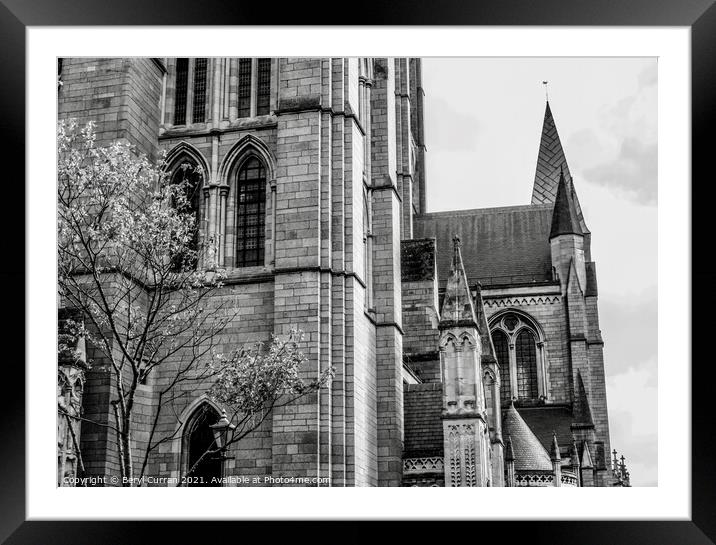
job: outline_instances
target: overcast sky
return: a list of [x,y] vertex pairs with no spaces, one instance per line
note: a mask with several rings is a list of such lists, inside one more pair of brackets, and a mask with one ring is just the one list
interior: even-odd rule
[[427,150],[427,202],[428,212],[522,204],[530,202],[545,105],[545,88],[542,81],[547,79],[550,104],[588,227],[592,233],[592,256],[597,265],[600,319],[603,338],[612,447],[625,455],[634,485],[657,485],[657,62],[655,58],[429,58],[423,60],[423,84],[425,91],[425,135]]

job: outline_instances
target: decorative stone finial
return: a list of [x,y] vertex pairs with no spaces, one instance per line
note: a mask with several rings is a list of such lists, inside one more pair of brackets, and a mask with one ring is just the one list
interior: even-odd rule
[[560,451],[557,439],[556,433],[553,429],[553,438],[551,447],[551,451],[550,453],[552,461],[561,461]]

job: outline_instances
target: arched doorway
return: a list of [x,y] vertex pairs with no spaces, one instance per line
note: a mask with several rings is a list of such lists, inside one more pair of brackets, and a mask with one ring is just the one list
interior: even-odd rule
[[221,486],[222,468],[222,460],[218,453],[202,456],[210,449],[215,448],[215,439],[211,426],[219,420],[220,415],[209,403],[204,403],[195,410],[186,428],[185,443],[187,450],[186,462],[187,486]]

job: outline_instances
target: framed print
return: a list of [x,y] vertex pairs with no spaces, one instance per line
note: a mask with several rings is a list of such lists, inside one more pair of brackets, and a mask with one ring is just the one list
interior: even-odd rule
[[[111,10],[82,2],[28,6],[5,0],[2,16],[7,82],[3,90],[7,159],[25,155],[25,221],[6,214],[7,227],[26,226],[26,238],[8,237],[8,285],[25,285],[25,375],[8,363],[5,429],[3,538],[9,543],[141,541],[202,539],[211,532],[244,532],[258,520],[295,522],[283,528],[289,538],[302,530],[301,521],[407,521],[408,535],[428,519],[479,531],[490,526],[514,539],[601,542],[708,543],[716,536],[709,411],[710,360],[692,349],[707,337],[710,268],[692,259],[708,246],[708,212],[691,204],[708,202],[705,168],[712,139],[716,10],[709,2],[585,6],[569,3],[446,5],[438,15],[426,6],[393,5],[374,22],[359,8],[350,24],[293,17],[293,7],[263,17],[263,6],[118,6]],[[361,530],[337,525],[330,535],[357,536]]]

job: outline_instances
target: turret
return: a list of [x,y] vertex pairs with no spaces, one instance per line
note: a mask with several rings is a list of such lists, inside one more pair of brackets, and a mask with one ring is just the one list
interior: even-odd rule
[[468,286],[460,251],[460,239],[456,236],[453,240],[453,261],[444,296],[439,325],[440,334],[441,370],[443,385],[443,413],[450,415],[482,415],[485,410],[481,375],[480,371],[481,344],[471,292]]
[[532,195],[532,204],[555,202],[560,175],[564,176],[566,184],[574,203],[580,228],[585,240],[585,253],[586,261],[591,261],[590,252],[590,242],[591,234],[584,219],[578,197],[574,189],[573,182],[549,102],[547,100],[541,134]]
[[492,482],[489,455],[490,441],[486,416],[481,367],[482,344],[471,292],[468,286],[460,249],[460,239],[456,236],[453,240],[453,257],[444,297],[439,325],[441,374],[443,389],[443,403],[442,412],[443,422],[445,482],[446,486],[486,486],[488,482]]
[[549,239],[551,247],[552,266],[559,276],[564,292],[566,289],[570,274],[570,268],[574,266],[580,290],[583,294],[586,284],[586,271],[584,247],[584,234],[581,229],[574,201],[569,191],[562,170],[560,174],[555,202]]

